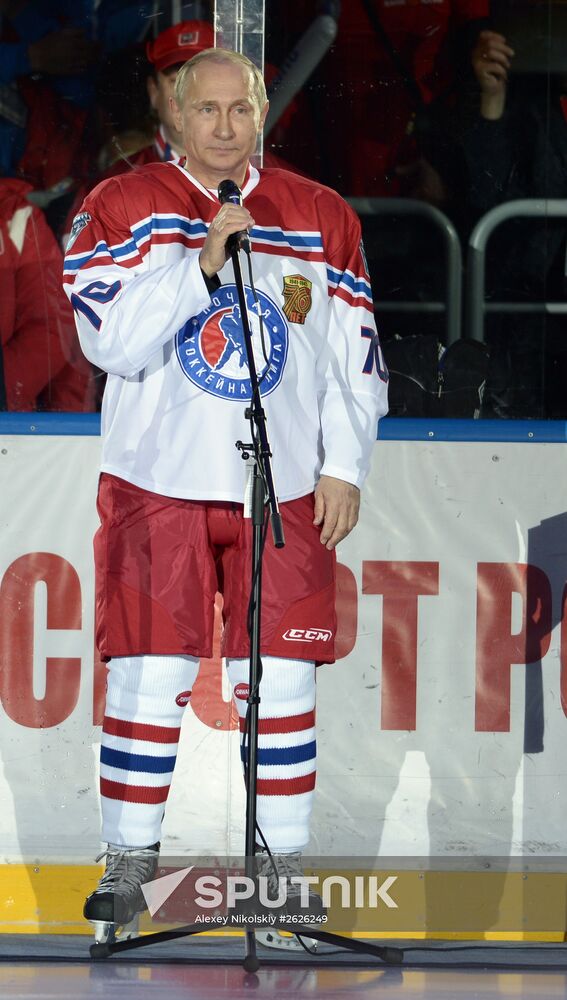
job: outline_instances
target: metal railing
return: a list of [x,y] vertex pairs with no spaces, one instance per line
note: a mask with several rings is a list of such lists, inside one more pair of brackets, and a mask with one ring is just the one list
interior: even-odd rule
[[406,216],[418,216],[428,221],[440,231],[444,241],[446,265],[445,297],[443,301],[432,300],[387,300],[381,299],[374,304],[377,312],[401,312],[444,313],[445,323],[445,343],[447,347],[461,337],[462,267],[462,254],[460,240],[453,224],[443,212],[427,203],[414,199],[390,198],[351,197],[346,199],[359,216],[371,215]]
[[495,229],[505,222],[513,218],[557,219],[562,218],[567,219],[567,199],[521,199],[503,203],[488,212],[479,220],[470,236],[467,261],[467,318],[466,333],[470,338],[484,342],[484,332],[486,314],[492,313],[567,314],[567,302],[534,301],[530,302],[498,301],[487,301],[485,297],[486,287],[486,250],[487,244]]

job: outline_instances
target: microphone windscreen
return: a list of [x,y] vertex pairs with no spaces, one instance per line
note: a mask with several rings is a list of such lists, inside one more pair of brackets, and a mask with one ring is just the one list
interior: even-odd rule
[[223,204],[227,202],[231,202],[238,205],[242,205],[242,194],[237,184],[229,179],[221,181],[218,188],[218,195],[220,203]]

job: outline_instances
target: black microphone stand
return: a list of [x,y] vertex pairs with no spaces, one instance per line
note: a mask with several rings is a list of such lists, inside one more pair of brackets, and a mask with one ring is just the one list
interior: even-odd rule
[[[253,453],[254,461],[252,477],[252,580],[250,610],[250,657],[247,725],[247,759],[245,767],[246,790],[245,875],[255,879],[257,779],[258,750],[259,690],[261,674],[260,651],[262,581],[262,554],[266,507],[268,507],[274,544],[278,549],[285,545],[283,527],[273,480],[272,457],[253,350],[253,344],[239,254],[239,240],[233,239],[227,243],[233,264],[240,309],[245,348],[251,383],[251,405],[245,411],[246,418],[251,421],[252,443],[235,442],[246,461]],[[393,947],[383,947],[310,928],[301,933],[296,924],[281,925],[281,929],[297,935],[335,945],[346,950],[373,955],[388,965],[401,965],[404,951]],[[108,943],[93,944],[90,948],[91,958],[104,958],[112,954],[178,938],[204,933],[211,929],[198,924]],[[246,972],[255,974],[260,964],[257,956],[255,932],[253,926],[245,929],[245,956],[242,964]]]
[[[284,532],[273,479],[272,454],[268,438],[265,413],[262,403],[254,353],[238,247],[232,243],[231,254],[240,308],[244,341],[251,385],[251,406],[246,409],[245,416],[250,420],[253,440],[249,445],[237,440],[236,445],[246,460],[253,451],[252,495],[251,512],[253,537],[252,542],[252,564],[251,571],[252,589],[250,601],[250,655],[247,724],[247,759],[245,768],[246,786],[245,874],[253,879],[255,875],[257,782],[258,732],[261,669],[260,656],[263,536],[266,505],[269,509],[273,540],[276,548],[285,546]],[[243,965],[247,972],[254,972],[259,968],[254,930],[245,929],[246,954]]]

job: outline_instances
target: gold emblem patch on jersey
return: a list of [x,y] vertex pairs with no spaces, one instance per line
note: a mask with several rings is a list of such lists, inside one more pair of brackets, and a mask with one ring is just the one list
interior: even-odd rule
[[312,301],[311,292],[313,283],[299,274],[289,275],[283,278],[283,291],[284,301],[283,312],[291,323],[304,324],[307,314],[311,310]]

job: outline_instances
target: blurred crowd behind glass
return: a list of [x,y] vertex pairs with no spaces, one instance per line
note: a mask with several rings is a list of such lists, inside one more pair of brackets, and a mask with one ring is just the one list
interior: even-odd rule
[[[391,414],[412,417],[567,419],[567,249],[567,0],[266,0],[265,73],[272,105],[264,141],[264,166],[293,170],[332,187],[349,200],[361,219],[378,326],[391,379]],[[199,50],[213,46],[213,4],[208,2],[162,3],[122,0],[0,0],[0,410],[90,412],[100,409],[105,376],[84,360],[76,337],[72,309],[61,288],[63,254],[85,195],[104,178],[159,160],[179,160],[184,154],[170,116],[169,99],[179,66]]]

